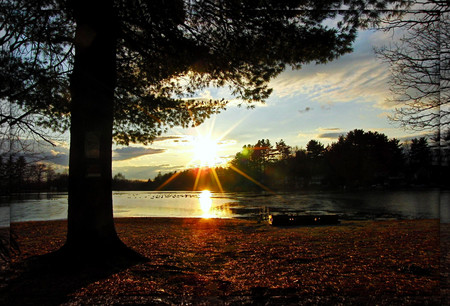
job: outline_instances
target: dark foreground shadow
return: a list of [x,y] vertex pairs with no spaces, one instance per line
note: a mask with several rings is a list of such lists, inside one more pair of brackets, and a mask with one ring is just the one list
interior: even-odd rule
[[8,285],[0,290],[0,305],[60,305],[72,299],[71,294],[75,292],[79,289],[99,280],[106,278],[130,267],[147,261],[147,259],[132,251],[127,254],[120,253],[115,255],[101,256],[94,256],[89,259],[71,255],[64,252],[57,251],[49,254],[29,258],[21,262],[17,263],[11,264],[11,278],[8,283]]

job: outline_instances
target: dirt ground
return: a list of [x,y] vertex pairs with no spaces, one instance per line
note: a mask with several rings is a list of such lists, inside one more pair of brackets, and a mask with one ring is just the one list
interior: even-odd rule
[[16,237],[21,251],[15,253],[3,279],[10,283],[1,290],[0,304],[82,305],[91,304],[123,305],[128,304],[155,304],[164,305],[183,304],[238,305],[287,305],[291,304],[322,305],[339,304],[430,305],[445,304],[449,296],[449,224],[439,224],[439,220],[365,221],[345,221],[335,226],[299,227],[276,227],[254,221],[230,219],[148,218],[116,218],[116,228],[124,243],[146,257],[148,261],[100,273],[92,273],[88,270],[79,271],[31,270],[26,264],[29,259],[58,249],[65,241],[66,221],[31,222],[15,223],[10,226]]

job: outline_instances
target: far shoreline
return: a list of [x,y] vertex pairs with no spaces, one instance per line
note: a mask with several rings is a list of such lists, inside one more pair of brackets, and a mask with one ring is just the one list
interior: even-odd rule
[[[246,194],[257,193],[266,194],[301,193],[306,193],[327,192],[332,193],[351,192],[392,191],[396,191],[437,190],[444,192],[450,192],[450,187],[446,185],[430,185],[420,184],[418,185],[390,186],[384,186],[380,185],[374,186],[339,187],[313,186],[291,189],[275,189],[271,192],[261,189],[239,190],[224,190],[223,193],[240,193]],[[68,189],[61,189],[57,190],[45,189],[40,190],[36,189],[37,190],[25,190],[8,194],[0,194],[0,198],[15,197],[28,194],[37,194],[52,193],[57,194],[59,193],[64,194],[68,193]],[[198,190],[172,189],[164,189],[160,190],[150,189],[112,189],[112,192],[159,192],[163,193],[168,192],[200,192],[204,189]],[[204,188],[211,191],[213,193],[222,193],[220,190]]]

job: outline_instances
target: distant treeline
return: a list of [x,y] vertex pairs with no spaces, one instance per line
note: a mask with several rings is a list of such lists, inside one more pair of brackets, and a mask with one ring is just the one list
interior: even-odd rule
[[57,173],[51,165],[43,162],[28,162],[24,156],[18,156],[10,155],[5,157],[0,155],[0,195],[21,192],[48,191],[67,191],[68,181],[68,173]]
[[198,190],[207,189],[217,191],[234,191],[285,190],[339,188],[389,188],[413,186],[426,186],[431,187],[448,186],[449,181],[448,174],[449,146],[435,147],[423,137],[414,139],[402,146],[397,139],[390,139],[385,135],[380,133],[360,130],[353,130],[327,147],[315,140],[310,140],[305,149],[291,147],[281,140],[273,145],[266,139],[259,140],[253,145],[246,145],[231,161],[228,167],[190,169],[180,172],[161,174],[145,182],[128,180],[120,173],[113,178],[113,187],[117,190]]
[[[273,145],[266,139],[259,140],[253,145],[247,145],[232,159],[227,167],[190,169],[183,171],[163,174],[159,173],[155,178],[146,181],[126,179],[121,173],[115,175],[112,182],[114,190],[200,190],[207,189],[217,191],[296,190],[303,189],[319,189],[386,188],[417,186],[448,186],[449,139],[441,140],[441,148],[435,146],[424,137],[413,139],[409,142],[401,145],[398,140],[389,138],[381,133],[359,130],[353,130],[330,145],[326,146],[315,140],[310,140],[305,148],[291,147],[281,140]],[[67,174],[58,174],[49,166],[42,163],[28,165],[23,157],[12,158],[5,160],[0,158],[1,182],[2,190],[15,191],[36,191],[40,190],[63,191],[67,189]]]

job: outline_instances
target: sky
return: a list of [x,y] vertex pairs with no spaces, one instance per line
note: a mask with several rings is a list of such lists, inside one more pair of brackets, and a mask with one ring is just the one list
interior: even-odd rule
[[[287,145],[305,148],[308,141],[314,139],[326,145],[336,141],[338,137],[356,128],[383,133],[389,137],[403,140],[421,135],[408,133],[390,121],[387,116],[395,110],[386,100],[390,96],[388,83],[390,75],[388,66],[375,56],[374,48],[390,44],[394,38],[390,34],[379,31],[360,31],[353,46],[354,51],[324,65],[305,65],[302,69],[293,71],[289,69],[282,73],[268,84],[274,90],[269,99],[263,104],[255,104],[255,109],[241,108],[225,88],[209,88],[199,93],[199,97],[217,99],[226,98],[231,100],[226,110],[212,117],[196,128],[185,129],[179,128],[171,129],[148,146],[133,144],[127,147],[113,146],[113,175],[120,172],[128,179],[146,180],[155,177],[159,172],[164,173],[182,170],[204,164],[208,156],[215,156],[213,160],[207,160],[211,164],[223,164],[241,150],[244,145],[254,144],[260,139],[269,139],[272,145],[283,139]],[[50,162],[65,168],[68,162],[68,141],[61,141],[47,152]]]

